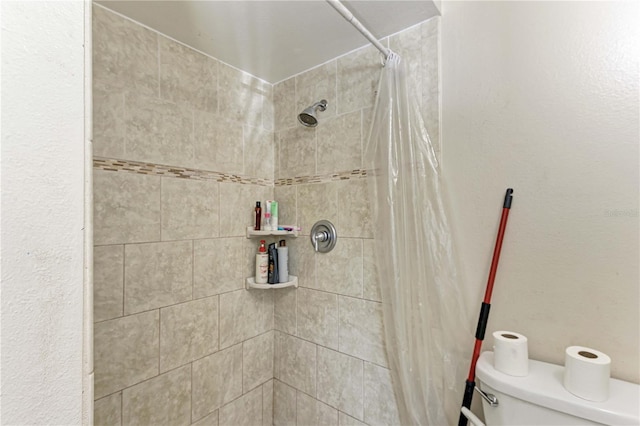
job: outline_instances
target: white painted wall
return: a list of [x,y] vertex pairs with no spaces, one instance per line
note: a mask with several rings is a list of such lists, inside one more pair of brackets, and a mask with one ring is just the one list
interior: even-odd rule
[[[488,331],[503,329],[518,331],[529,337],[530,357],[560,364],[564,362],[564,348],[570,345],[583,345],[598,349],[612,356],[612,375],[629,381],[640,382],[639,347],[639,136],[639,2],[492,2],[474,1],[470,2],[444,2],[442,24],[443,94],[442,102],[444,174],[455,211],[454,219],[467,285],[467,294],[476,319],[485,286],[505,189],[510,185],[516,190],[494,292]],[[493,340],[488,337],[483,348],[490,349]]]
[[84,39],[85,3],[80,1],[56,2],[12,2],[2,1],[2,122],[1,169],[2,176],[1,223],[1,352],[2,424],[80,424],[82,420],[83,293],[84,179],[85,162]]

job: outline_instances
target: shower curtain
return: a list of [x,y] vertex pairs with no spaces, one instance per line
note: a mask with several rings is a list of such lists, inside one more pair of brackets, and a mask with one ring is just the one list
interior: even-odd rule
[[392,52],[382,71],[366,153],[368,165],[374,176],[369,185],[375,224],[375,249],[382,296],[387,354],[402,425],[444,425],[457,423],[464,385],[466,363],[470,356],[473,337],[460,289],[461,285],[447,215],[443,201],[438,162],[412,92],[407,86],[406,71],[400,57]]

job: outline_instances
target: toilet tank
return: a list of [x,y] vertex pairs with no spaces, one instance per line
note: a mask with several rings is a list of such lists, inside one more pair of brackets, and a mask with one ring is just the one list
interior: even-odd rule
[[640,425],[640,385],[610,378],[610,398],[603,402],[587,401],[572,394],[563,387],[563,366],[556,365],[533,360],[529,360],[529,375],[522,377],[510,376],[495,370],[493,366],[493,352],[488,351],[481,354],[476,365],[476,380],[483,391],[496,395],[499,402],[498,407],[492,407],[483,400],[483,407],[487,425],[596,425],[600,424],[611,425]]

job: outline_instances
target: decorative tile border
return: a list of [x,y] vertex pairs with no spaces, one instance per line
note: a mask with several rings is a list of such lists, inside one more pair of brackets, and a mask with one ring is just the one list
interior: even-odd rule
[[371,172],[364,169],[353,169],[355,170],[327,174],[323,175],[319,175],[303,176],[291,178],[281,178],[275,180],[275,186],[286,186],[316,183],[324,183],[334,181],[347,180],[360,178],[364,178],[371,174]]
[[135,173],[155,176],[172,177],[185,179],[204,180],[214,180],[218,182],[227,182],[258,185],[265,186],[273,186],[274,180],[251,177],[245,177],[233,174],[180,167],[141,162],[94,157],[93,162],[94,169],[109,171]]
[[287,186],[318,183],[364,178],[371,176],[372,172],[365,169],[356,169],[348,171],[319,175],[302,176],[291,178],[282,178],[274,180],[242,176],[233,174],[180,167],[134,161],[94,157],[93,162],[94,169],[106,171],[133,173],[155,176],[170,177],[185,179],[204,180],[213,180],[219,182],[225,182],[266,186]]

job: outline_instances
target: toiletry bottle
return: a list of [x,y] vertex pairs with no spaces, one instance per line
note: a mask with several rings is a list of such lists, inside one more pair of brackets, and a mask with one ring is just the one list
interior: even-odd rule
[[276,231],[278,230],[278,204],[276,201],[272,201],[271,208],[271,230]]
[[289,282],[288,259],[288,247],[286,246],[286,242],[284,239],[279,241],[279,245],[277,249],[278,259],[278,263],[279,283]]
[[261,205],[260,201],[256,201],[255,214],[255,223],[254,230],[259,231],[261,228]]
[[264,219],[263,226],[263,230],[268,231],[272,230],[271,225],[271,202],[270,200],[266,200],[265,205]]
[[256,284],[266,284],[268,279],[268,256],[266,250],[265,244],[265,240],[260,240],[260,245],[257,255],[256,253],[255,280]]
[[278,271],[278,255],[275,243],[271,243],[268,247],[268,281],[269,284],[276,284],[279,282]]

